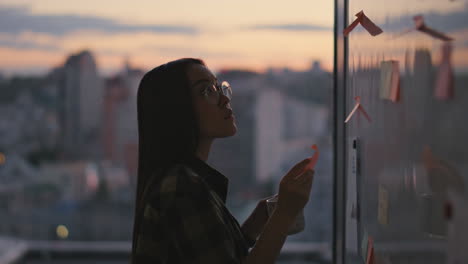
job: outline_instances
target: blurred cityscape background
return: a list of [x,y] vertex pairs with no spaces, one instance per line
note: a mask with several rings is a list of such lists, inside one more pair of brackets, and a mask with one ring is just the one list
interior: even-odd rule
[[[25,8],[8,7],[12,4],[5,0],[0,9],[8,25],[0,26],[0,52],[5,59],[0,66],[0,263],[82,263],[83,258],[90,257],[87,263],[127,263],[131,244],[137,167],[138,139],[136,105],[136,93],[140,81],[146,71],[168,60],[183,57],[199,57],[204,59],[220,80],[227,80],[233,88],[232,106],[237,120],[238,132],[235,136],[215,141],[208,163],[231,179],[227,205],[240,222],[244,221],[259,199],[275,194],[280,180],[294,164],[312,154],[311,145],[316,143],[320,149],[320,160],[317,166],[311,200],[305,209],[306,225],[304,232],[288,237],[281,259],[284,263],[327,262],[331,257],[332,219],[332,156],[331,123],[332,75],[330,71],[332,47],[328,47],[329,57],[294,55],[302,57],[301,67],[293,60],[283,59],[278,52],[278,61],[266,60],[263,66],[253,63],[251,68],[242,64],[218,62],[219,54],[214,56],[195,50],[180,50],[167,58],[162,56],[148,65],[138,54],[131,56],[124,52],[113,53],[114,59],[101,59],[109,55],[100,47],[93,45],[81,45],[89,48],[56,49],[48,47],[44,56],[62,56],[53,63],[47,62],[39,67],[31,52],[36,46],[25,43],[25,35],[32,35],[30,41],[41,39],[46,34],[33,24],[47,16],[29,13],[29,20],[23,20],[26,30],[16,27],[26,15]],[[294,32],[296,40],[310,31],[324,31],[332,41],[332,29],[295,26],[284,30]],[[13,62],[28,61],[29,54],[33,63],[17,66]],[[269,35],[281,36],[273,26]],[[32,2],[24,0],[24,6],[34,6]],[[288,51],[295,53],[292,45]]]
[[[93,54],[89,51],[82,51],[67,58],[65,64],[52,70],[46,76],[2,78],[0,82],[1,91],[0,118],[0,195],[1,235],[35,240],[126,241],[131,240],[137,165],[137,148],[136,95],[139,82],[145,71],[132,66],[128,60],[123,60],[121,71],[109,77],[100,77]],[[311,200],[306,210],[307,227],[305,232],[292,236],[289,240],[331,242],[331,193],[332,187],[329,106],[331,95],[331,73],[324,71],[316,60],[307,71],[299,72],[283,68],[260,73],[244,70],[222,70],[217,75],[219,79],[228,80],[233,88],[232,105],[237,118],[238,132],[234,137],[216,141],[208,162],[230,178],[230,186],[228,204],[240,221],[246,218],[259,199],[276,193],[279,180],[296,162],[311,155],[310,144],[320,145],[321,155]]]

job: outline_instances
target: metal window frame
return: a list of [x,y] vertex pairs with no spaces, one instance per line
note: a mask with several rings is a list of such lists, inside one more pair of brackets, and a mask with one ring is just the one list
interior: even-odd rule
[[333,264],[344,264],[346,255],[345,248],[345,239],[346,233],[345,227],[346,219],[345,220],[346,205],[346,129],[344,125],[346,106],[346,86],[348,67],[348,40],[342,33],[347,24],[348,16],[348,0],[334,0],[334,64],[333,87],[333,149],[334,153],[333,166],[333,237],[332,241],[333,255]]

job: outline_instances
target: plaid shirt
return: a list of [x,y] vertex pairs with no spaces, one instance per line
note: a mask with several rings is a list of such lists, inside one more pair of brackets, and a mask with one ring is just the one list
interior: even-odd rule
[[172,168],[165,176],[161,183],[148,189],[148,200],[144,207],[144,214],[138,235],[136,251],[136,264],[149,263],[202,263],[206,264],[215,263],[239,263],[248,254],[248,248],[252,246],[251,242],[244,236],[238,223],[225,206],[228,183],[228,179],[223,175],[198,158],[193,159],[184,164],[180,164]]

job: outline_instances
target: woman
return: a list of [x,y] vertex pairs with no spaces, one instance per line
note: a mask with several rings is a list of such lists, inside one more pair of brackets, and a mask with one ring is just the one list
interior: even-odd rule
[[154,263],[273,263],[278,255],[287,235],[288,229],[309,199],[313,175],[313,170],[305,170],[307,159],[297,164],[282,178],[279,188],[278,203],[270,218],[266,215],[265,201],[259,202],[256,208],[241,227],[225,206],[227,187],[227,178],[206,163],[213,139],[234,136],[237,129],[230,105],[231,91],[229,85],[219,85],[217,79],[200,59],[180,59],[160,66],[146,73],[140,84],[138,93],[139,163],[132,255],[132,264]]

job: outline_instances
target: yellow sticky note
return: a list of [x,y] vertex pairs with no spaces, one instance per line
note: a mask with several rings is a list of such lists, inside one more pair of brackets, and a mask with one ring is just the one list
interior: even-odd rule
[[381,69],[380,76],[380,98],[383,99],[389,99],[390,97],[392,73],[392,62],[390,61],[382,61],[380,71]]
[[390,60],[388,61],[382,61],[380,71],[380,91],[379,89],[380,98],[390,100],[393,102],[399,101],[400,95],[400,81],[399,62],[394,60]]
[[383,186],[379,186],[378,201],[378,220],[381,225],[386,226],[388,225],[388,210],[389,196],[388,192]]

